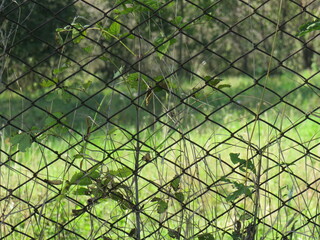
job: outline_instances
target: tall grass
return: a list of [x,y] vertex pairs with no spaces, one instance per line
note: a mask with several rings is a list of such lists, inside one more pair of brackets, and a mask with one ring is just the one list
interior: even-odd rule
[[[282,99],[267,89],[264,97],[261,111],[265,111],[256,119],[257,102],[261,100],[261,93],[264,79],[260,80],[261,86],[255,85],[252,79],[244,77],[225,77],[223,82],[232,86],[220,92],[207,86],[200,90],[196,96],[191,96],[182,103],[173,95],[163,92],[153,95],[148,104],[143,99],[139,119],[133,117],[136,110],[129,100],[108,89],[95,96],[90,102],[91,110],[72,98],[67,104],[63,98],[39,99],[38,105],[52,113],[67,113],[74,107],[81,106],[62,119],[64,126],[42,111],[33,107],[13,120],[11,125],[1,131],[1,205],[2,213],[1,238],[29,239],[29,235],[39,239],[131,239],[136,235],[136,209],[130,205],[135,201],[132,195],[135,191],[133,177],[137,173],[138,179],[139,210],[141,219],[139,232],[142,239],[205,239],[203,234],[208,233],[216,239],[243,239],[250,234],[250,224],[255,216],[258,220],[256,239],[316,239],[320,237],[319,220],[319,143],[320,131],[318,117],[311,112],[318,107],[319,96],[316,90],[307,85],[295,90],[304,81],[292,74],[270,75],[267,87],[282,96],[293,91]],[[3,103],[2,114],[9,119],[27,107],[29,103],[13,93],[6,93],[2,94]],[[17,151],[21,146],[12,144],[12,136],[18,130],[11,126],[28,126],[37,140],[25,152]],[[177,95],[186,96],[201,85],[196,80],[171,88]],[[80,179],[70,186],[66,187],[76,174],[94,169],[99,173],[98,177],[90,176],[90,184],[79,184]],[[255,173],[232,162],[230,153],[239,154],[240,159],[252,162],[256,169]],[[103,195],[97,186],[101,179],[108,180],[107,189],[118,186],[112,196]],[[241,191],[238,197],[233,197],[237,190],[236,183],[251,190],[251,195]],[[138,152],[139,166],[135,173],[135,159]],[[90,196],[76,193],[86,190],[91,192]],[[90,91],[95,92],[100,86],[91,85]],[[35,99],[43,93],[35,92],[31,97]],[[174,179],[179,180],[178,187],[171,184]],[[317,83],[317,75],[308,81]],[[136,133],[137,120],[141,131]],[[119,170],[129,170],[129,174],[119,172]],[[101,111],[109,120],[95,111]],[[137,149],[137,140],[142,149]],[[120,200],[121,196],[130,201]],[[258,211],[254,217],[256,207]]]

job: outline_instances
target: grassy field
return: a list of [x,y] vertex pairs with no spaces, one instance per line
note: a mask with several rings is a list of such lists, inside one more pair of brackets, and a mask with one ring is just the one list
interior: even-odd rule
[[[0,188],[1,204],[1,238],[14,239],[61,239],[134,239],[137,215],[141,218],[140,233],[143,239],[242,239],[250,235],[250,223],[258,223],[256,239],[318,239],[320,235],[319,221],[320,207],[319,157],[320,153],[319,142],[320,133],[319,116],[314,112],[319,106],[319,76],[311,77],[313,73],[306,71],[301,74],[307,81],[293,74],[271,75],[269,79],[260,79],[257,86],[249,77],[226,76],[221,83],[231,85],[219,91],[203,85],[203,81],[194,79],[179,84],[169,83],[171,94],[164,91],[155,92],[151,97],[146,93],[140,100],[134,99],[136,93],[122,84],[111,86],[120,92],[108,88],[98,93],[102,85],[92,83],[87,93],[69,88],[79,99],[59,93],[50,93],[44,98],[39,98],[46,90],[20,93],[35,101],[32,103],[15,93],[7,91],[1,93],[2,102],[1,115],[11,120],[10,127],[2,117],[0,152],[1,168]],[[26,130],[37,140],[31,146],[27,140],[11,141],[19,128]],[[44,110],[60,118],[60,124]],[[84,100],[97,92],[93,98],[81,103],[80,99]],[[141,209],[137,211],[133,206],[137,201]],[[120,91],[130,95],[131,99],[121,95]],[[138,173],[138,178],[134,178],[133,169]],[[16,152],[25,146],[25,151]]]

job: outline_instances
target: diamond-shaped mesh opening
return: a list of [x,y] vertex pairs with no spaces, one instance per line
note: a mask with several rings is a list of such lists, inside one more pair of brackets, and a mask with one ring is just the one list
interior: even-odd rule
[[[319,173],[319,79],[319,56],[318,31],[309,31],[318,23],[317,13],[319,6],[317,1],[182,1],[55,1],[47,0],[43,2],[19,1],[0,4],[2,26],[1,30],[0,111],[0,201],[1,239],[248,239],[282,239],[319,238]],[[315,23],[306,29],[302,25],[311,21]]]
[[[306,113],[312,111],[317,108],[317,104],[316,102],[319,97],[319,90],[316,88],[308,86],[310,85],[304,84],[306,85],[300,85],[297,89],[293,91],[284,98],[285,101],[291,104],[298,109]],[[314,98],[310,99],[310,101],[307,100],[308,96],[314,96]]]
[[[234,25],[238,23],[246,17],[251,13],[251,7],[247,4],[241,1],[238,1],[232,0],[225,5],[220,2],[221,3],[217,4],[214,12],[217,17],[218,18],[225,24],[230,25],[228,26]],[[228,13],[227,8],[233,11],[237,12],[232,18],[228,18],[226,14]],[[240,7],[242,11],[241,12],[239,12],[235,10],[239,7]]]
[[[211,49],[219,55],[226,59],[229,54],[227,53],[236,49],[239,51],[238,54],[234,55],[234,58],[228,58],[229,62],[233,62],[250,50],[251,50],[252,46],[252,43],[248,42],[249,41],[240,35],[230,32],[226,34],[221,38],[213,42],[209,47]],[[232,42],[234,39],[237,44],[239,44],[238,46],[234,46]],[[232,41],[229,40],[233,39],[232,40]],[[230,42],[230,44],[227,43]]]

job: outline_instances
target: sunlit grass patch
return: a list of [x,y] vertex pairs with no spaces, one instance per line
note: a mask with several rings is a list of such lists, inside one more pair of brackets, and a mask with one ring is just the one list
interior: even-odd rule
[[[113,239],[126,238],[128,232],[134,232],[137,210],[134,204],[139,201],[142,226],[142,236],[151,239],[170,239],[177,229],[187,239],[204,233],[204,229],[218,239],[232,239],[232,232],[240,221],[243,234],[253,219],[259,219],[258,236],[273,239],[296,229],[310,236],[318,236],[316,225],[307,226],[308,221],[318,214],[319,186],[318,182],[320,126],[318,118],[308,113],[316,109],[319,98],[307,84],[295,90],[298,80],[292,80],[290,75],[271,76],[264,89],[263,78],[260,86],[252,87],[254,81],[249,78],[235,76],[226,78],[222,82],[231,86],[221,89],[214,89],[201,83],[203,88],[197,95],[186,98],[195,86],[187,84],[171,91],[184,97],[179,98],[164,92],[138,107],[109,89],[102,92],[91,103],[92,110],[72,100],[69,106],[65,106],[65,99],[56,99],[43,103],[53,115],[40,117],[36,114],[17,118],[16,123],[30,126],[30,132],[23,133],[13,126],[1,130],[1,196],[4,200],[3,220],[17,229],[15,237],[21,237],[19,231],[41,238],[49,238],[55,236],[66,239],[77,239],[80,235],[90,239],[96,239],[104,235]],[[4,103],[3,114],[10,118],[24,108],[20,105],[12,112],[10,105],[21,101],[6,95]],[[11,232],[12,227],[8,225],[2,227],[3,236]],[[79,105],[76,111],[69,112],[70,107]],[[172,183],[179,178],[179,184]]]

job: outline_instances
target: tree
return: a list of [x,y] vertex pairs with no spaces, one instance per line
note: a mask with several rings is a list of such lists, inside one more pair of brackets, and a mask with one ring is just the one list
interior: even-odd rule
[[[55,33],[55,29],[60,26],[72,22],[76,12],[71,0],[45,0],[36,2],[34,1],[3,1],[0,8],[2,18],[1,23],[2,35],[4,36],[0,46],[1,50],[5,55],[2,60],[3,68],[9,64],[15,68],[2,69],[3,81],[7,83],[11,81],[11,77],[14,72],[17,77],[23,72],[27,72],[34,67],[38,71],[44,68],[50,68],[51,64],[58,56],[56,52]],[[34,74],[29,75],[26,79],[34,79]],[[22,81],[26,83],[29,81]]]

